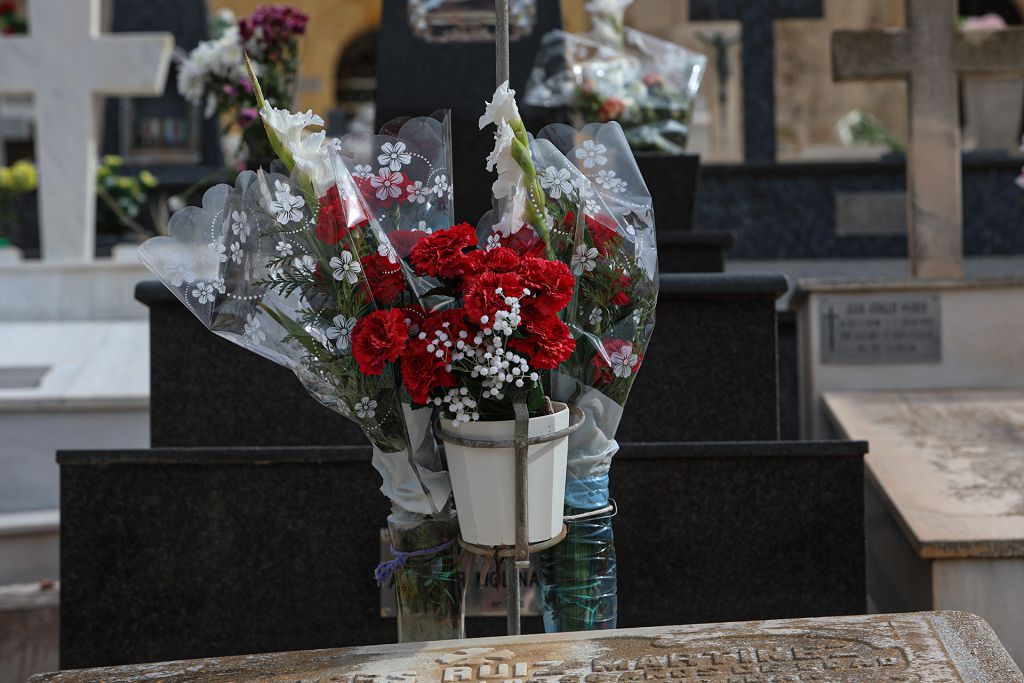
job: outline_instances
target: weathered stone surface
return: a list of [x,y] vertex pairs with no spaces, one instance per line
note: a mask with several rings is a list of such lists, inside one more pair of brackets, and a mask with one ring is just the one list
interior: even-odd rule
[[564,634],[273,654],[63,672],[33,677],[31,683],[83,683],[108,679],[126,683],[160,680],[166,683],[241,680],[293,683],[297,680],[346,683],[402,682],[445,683],[497,680],[557,681],[561,683],[602,683],[668,679],[700,680],[709,683],[796,681],[856,681],[866,683],[888,681],[966,681],[1014,683],[1024,679],[984,620],[964,612],[938,612],[621,630],[598,638],[592,633]]
[[869,471],[903,523],[921,557],[932,558],[1024,557],[1024,391],[1016,390],[923,390],[915,391],[832,392],[823,397],[832,418],[848,437],[870,439],[872,449],[866,460]]
[[28,584],[17,584],[0,587],[0,681],[21,682],[30,675],[54,669],[58,664],[58,613],[59,589],[52,582]]

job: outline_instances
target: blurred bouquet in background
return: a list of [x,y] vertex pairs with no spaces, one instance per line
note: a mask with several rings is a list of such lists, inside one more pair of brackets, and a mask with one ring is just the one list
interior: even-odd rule
[[129,231],[139,238],[144,239],[150,237],[155,230],[146,226],[154,222],[142,212],[149,204],[149,192],[159,185],[157,178],[147,170],[143,170],[136,174],[122,173],[123,159],[116,155],[105,155],[98,166],[96,180],[97,206],[96,223],[98,232],[105,234],[119,234]]
[[0,247],[5,246],[10,243],[10,236],[14,234],[19,226],[19,219],[14,203],[16,197],[34,191],[37,186],[37,175],[35,166],[32,162],[25,160],[20,160],[10,166],[0,167]]
[[308,17],[300,11],[285,5],[262,5],[249,17],[237,21],[229,9],[221,11],[211,24],[212,39],[202,42],[180,61],[178,68],[177,87],[180,94],[196,106],[203,106],[206,117],[218,116],[223,120],[223,135],[241,134],[235,150],[246,159],[257,162],[268,162],[276,157],[261,123],[252,84],[243,61],[243,52],[248,54],[266,95],[276,105],[288,108],[292,103],[297,70],[298,38],[305,33]]
[[619,121],[633,150],[684,154],[692,113],[707,61],[704,55],[624,26],[624,12],[632,0],[594,0],[587,5],[593,28],[588,35],[575,35],[556,30],[544,37],[526,90],[525,103],[533,107],[565,109],[573,125],[579,127],[589,122]]
[[894,153],[901,153],[905,151],[905,147],[895,135],[871,114],[855,109],[842,116],[836,123],[836,133],[843,145],[848,146],[882,146],[889,147]]
[[0,35],[6,35],[23,34],[27,32],[27,25],[23,16],[17,9],[16,3],[9,1],[0,2]]

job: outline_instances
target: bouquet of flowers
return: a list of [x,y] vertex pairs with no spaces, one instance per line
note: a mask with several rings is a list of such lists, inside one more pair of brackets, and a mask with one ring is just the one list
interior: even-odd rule
[[634,151],[657,151],[670,154],[684,154],[693,108],[706,65],[706,56],[624,26],[624,11],[633,0],[593,0],[586,6],[593,24],[590,34],[580,36],[556,30],[545,36],[528,83],[525,100],[527,105],[545,108],[564,108],[575,126],[579,127],[588,122],[619,121]]
[[409,341],[426,320],[431,284],[412,272],[402,260],[433,225],[451,225],[450,134],[447,119],[423,118],[397,122],[379,135],[327,140],[323,131],[306,130],[324,123],[311,112],[295,114],[269,105],[254,74],[250,76],[268,138],[289,175],[246,171],[233,184],[214,187],[205,194],[202,207],[188,207],[171,217],[168,236],[150,239],[140,250],[141,259],[211,331],[292,370],[313,397],[361,427],[373,446],[373,464],[383,478],[382,490],[392,503],[391,527],[394,560],[379,567],[378,578],[382,583],[394,576],[400,599],[399,639],[456,638],[463,635],[461,578],[457,570],[457,527],[450,499],[451,487],[429,429],[431,410],[418,409],[403,387],[398,361]]
[[308,18],[303,12],[288,6],[262,5],[249,17],[237,22],[229,9],[219,13],[211,28],[214,38],[202,42],[179,63],[177,77],[177,87],[180,94],[196,106],[204,102],[206,117],[219,116],[224,122],[224,134],[240,129],[242,136],[240,146],[246,150],[249,159],[263,161],[273,158],[274,154],[263,131],[251,80],[243,62],[243,53],[250,55],[254,72],[259,76],[266,96],[273,102],[286,105],[292,101],[297,70],[298,37],[304,34]]
[[617,615],[616,570],[607,479],[612,457],[618,448],[614,438],[627,396],[639,370],[652,333],[658,288],[657,257],[652,201],[620,124],[590,124],[579,130],[558,124],[546,127],[532,141],[523,130],[512,92],[500,89],[481,124],[494,122],[498,130],[492,160],[500,175],[494,186],[495,210],[481,222],[482,237],[490,249],[509,248],[546,255],[566,262],[574,278],[572,294],[562,316],[574,339],[573,352],[550,373],[548,391],[553,400],[576,404],[584,413],[584,426],[569,437],[565,511],[568,534],[565,540],[542,554],[542,587],[547,631],[615,628]]

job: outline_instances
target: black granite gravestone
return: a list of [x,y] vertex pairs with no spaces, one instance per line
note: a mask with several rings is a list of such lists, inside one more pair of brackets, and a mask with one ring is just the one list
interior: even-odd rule
[[770,440],[779,439],[779,421],[776,319],[775,300],[788,288],[783,275],[662,274],[654,334],[630,396],[617,438],[622,442],[727,441]]
[[[787,289],[782,275],[663,274],[654,335],[628,404],[645,408],[627,410],[619,432],[622,441],[678,441],[765,440],[778,439],[777,353],[775,299]],[[136,297],[150,308],[151,397],[151,443],[152,447],[275,446],[365,444],[365,436],[351,423],[315,402],[290,372],[209,332],[158,282],[143,282],[136,289]]]
[[[164,94],[158,97],[142,98],[109,99],[105,110],[103,153],[124,155],[128,164],[143,165],[155,172],[166,166],[185,166],[197,179],[222,163],[217,119],[204,117],[177,92],[175,66],[170,72]],[[206,0],[177,0],[172,3],[152,2],[148,0],[112,0],[111,32],[167,31],[172,33],[177,47],[187,51],[193,49],[209,32]]]
[[690,20],[739,20],[742,25],[741,47],[742,56],[744,144],[745,158],[749,160],[774,160],[776,151],[774,73],[774,19],[822,17],[822,0],[689,0]]
[[[485,161],[493,146],[492,130],[478,131],[478,120],[495,89],[495,49],[493,34],[469,41],[429,39],[414,29],[409,20],[406,0],[391,0],[383,3],[380,36],[377,100],[377,121],[379,126],[397,117],[427,115],[438,109],[452,110],[456,220],[475,224],[491,207],[490,187],[494,177],[484,171]],[[510,45],[510,86],[521,93],[531,69],[536,51],[544,34],[561,26],[561,10],[558,2],[538,0],[534,3],[536,13],[531,29],[518,38],[514,31]],[[488,13],[482,10],[477,15]]]
[[[379,555],[378,531],[388,511],[366,448],[219,449],[59,453],[61,480],[61,668],[390,642],[395,638],[395,620],[380,617],[380,595],[371,576]],[[863,613],[865,606],[862,442],[624,445],[614,464],[611,490],[620,507],[615,526],[619,565],[619,626]],[[504,618],[468,618],[469,636],[503,634]],[[541,630],[538,617],[524,622],[528,633]]]
[[[736,233],[736,245],[729,254],[732,259],[898,258],[907,256],[906,232],[902,230],[888,234],[841,234],[837,228],[838,197],[905,191],[905,159],[896,155],[877,162],[750,163],[735,165],[716,164],[703,166],[698,194],[696,223],[704,230],[728,230]],[[963,160],[964,253],[969,256],[998,256],[1024,254],[1024,203],[1014,180],[1020,171],[1020,160],[1001,155],[965,154]],[[895,219],[902,227],[902,209],[897,210]]]

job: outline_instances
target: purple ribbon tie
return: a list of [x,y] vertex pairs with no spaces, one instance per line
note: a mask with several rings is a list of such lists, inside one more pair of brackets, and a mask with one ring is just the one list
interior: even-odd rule
[[394,572],[404,567],[409,558],[427,556],[443,551],[452,545],[456,539],[452,539],[445,543],[431,548],[408,552],[400,551],[390,545],[390,551],[394,559],[380,563],[376,568],[374,573],[377,583],[382,586],[390,579]]

